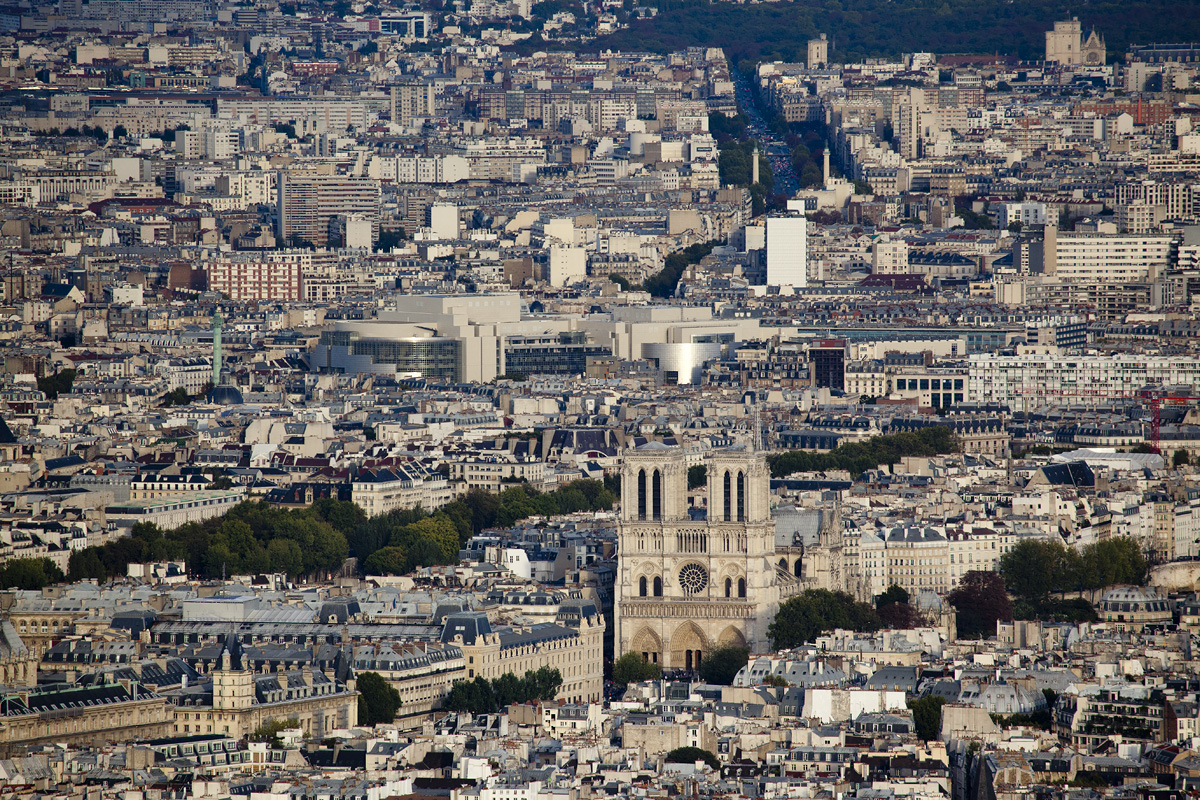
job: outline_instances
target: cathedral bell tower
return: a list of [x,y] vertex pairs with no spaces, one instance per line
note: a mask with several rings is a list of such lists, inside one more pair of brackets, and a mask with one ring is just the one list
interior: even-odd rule
[[624,453],[619,536],[616,617],[617,656],[633,651],[666,669],[697,670],[706,653],[723,644],[765,649],[767,643],[766,628],[778,604],[777,578],[772,560],[774,552],[774,527],[770,511],[769,472],[763,455],[739,446],[715,451],[704,458],[707,469],[707,509],[687,508],[687,467],[682,449],[652,442]]

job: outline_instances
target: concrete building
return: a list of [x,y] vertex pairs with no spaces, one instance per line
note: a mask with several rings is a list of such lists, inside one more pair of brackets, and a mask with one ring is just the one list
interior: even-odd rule
[[412,125],[413,119],[433,116],[436,112],[436,88],[433,83],[422,82],[393,85],[390,91],[390,116],[393,123],[406,127]]
[[766,227],[767,286],[788,286],[799,288],[806,287],[808,282],[807,267],[807,219],[799,214],[791,214],[787,216],[776,216],[768,217]]
[[892,240],[889,236],[885,236],[872,243],[872,274],[908,274],[909,268],[908,245],[903,239]]
[[1055,355],[1043,353],[1026,353],[1017,355],[973,354],[969,356],[967,384],[967,402],[1002,403],[1014,408],[1061,402],[1066,398],[1075,403],[1105,403],[1110,398],[1135,398],[1139,390],[1146,385],[1200,386],[1200,361],[1188,356],[1084,355]]
[[278,179],[277,210],[278,219],[277,230],[280,241],[286,245],[306,243],[319,247],[326,247],[331,242],[330,225],[339,217],[357,216],[371,221],[374,231],[378,224],[380,188],[378,181],[365,177],[321,174],[295,171],[280,171]]
[[592,603],[585,601],[561,603],[554,622],[493,629],[485,613],[479,612],[461,612],[446,616],[441,640],[445,645],[460,648],[465,662],[466,680],[474,680],[477,676],[493,680],[510,673],[517,676],[546,667],[558,669],[563,680],[556,699],[577,703],[601,701],[603,696],[604,619]]

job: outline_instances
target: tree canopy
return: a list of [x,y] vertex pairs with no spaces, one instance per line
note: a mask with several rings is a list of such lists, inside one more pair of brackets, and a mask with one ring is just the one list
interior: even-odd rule
[[98,547],[89,547],[72,554],[68,566],[69,580],[94,579],[102,581],[126,573],[127,564],[161,560],[184,560],[192,573],[209,579],[239,573],[281,572],[293,576],[340,568],[348,554],[346,535],[320,516],[320,512],[312,507],[301,509],[282,509],[260,502],[247,501],[236,505],[221,517],[187,524],[175,529],[165,531],[152,524],[142,523],[134,526],[129,537],[121,538]]
[[821,589],[808,589],[801,594],[790,598],[782,604],[768,628],[768,636],[776,649],[794,648],[809,643],[822,634],[839,628],[857,631],[871,631],[879,629],[881,622],[875,611],[870,605],[858,601],[846,592]]
[[644,660],[640,653],[628,652],[623,655],[614,662],[612,670],[612,681],[619,686],[624,687],[631,683],[661,679],[662,671],[658,664],[651,663]]
[[986,638],[995,634],[997,621],[1007,621],[1012,619],[1011,603],[1002,577],[994,571],[973,570],[964,574],[959,585],[946,597],[956,610],[958,637],[963,638]]
[[474,680],[457,681],[442,702],[442,709],[450,711],[462,711],[477,714],[495,713],[512,704],[554,699],[562,684],[562,676],[558,669],[544,666],[535,671],[527,671],[523,678],[510,672],[490,681],[478,675]]
[[72,553],[68,566],[69,580],[104,580],[126,573],[127,564],[155,560],[186,560],[190,573],[209,578],[245,573],[282,572],[294,577],[322,570],[338,570],[349,555],[358,558],[359,569],[371,574],[406,574],[418,568],[456,562],[460,549],[474,533],[493,526],[509,526],[527,517],[612,509],[616,497],[606,482],[591,479],[573,481],[545,494],[525,484],[517,484],[498,495],[476,488],[431,514],[417,506],[369,518],[355,503],[321,498],[305,509],[282,509],[260,502],[242,502],[221,517],[164,531],[151,524],[134,525],[131,536]]
[[939,425],[922,429],[914,433],[908,432],[873,437],[861,442],[849,442],[823,454],[813,451],[791,451],[768,456],[772,477],[781,478],[798,472],[825,471],[839,469],[847,470],[854,476],[881,466],[897,463],[901,458],[911,456],[930,456],[958,452],[958,441],[949,427]]
[[37,386],[49,399],[54,400],[61,394],[70,394],[77,373],[74,369],[65,369],[52,375],[37,379]]
[[712,752],[696,747],[680,747],[668,752],[665,757],[666,763],[677,763],[692,764],[698,761],[702,761],[714,770],[719,771],[721,766],[719,759]]
[[1019,542],[1001,557],[999,571],[1008,590],[1015,596],[1037,608],[1044,608],[1049,604],[1051,595],[1072,591],[1092,591],[1118,584],[1143,584],[1146,580],[1148,565],[1138,543],[1130,537],[1115,537],[1087,544],[1081,549],[1068,548],[1058,537],[1045,539],[1026,539]]
[[918,699],[908,701],[907,705],[912,712],[917,735],[924,741],[929,741],[939,737],[941,720],[941,708],[947,702],[943,697],[932,695],[927,695]]
[[[822,32],[829,35],[831,60],[837,62],[926,51],[938,53],[1002,53],[1035,60],[1044,54],[1044,34],[1063,13],[1062,6],[1046,0],[1024,0],[1018,4],[999,0],[914,0],[901,4],[878,0],[860,0],[851,6],[841,1],[799,0],[783,4],[744,4],[710,3],[699,0],[657,0],[657,16],[632,20],[629,27],[593,41],[588,49],[669,53],[692,47],[722,47],[733,63],[769,61],[805,61],[807,40]],[[1200,23],[1194,13],[1194,5],[1180,0],[1098,0],[1088,4],[1080,14],[1085,29],[1096,28],[1105,35],[1109,54],[1124,53],[1131,44],[1162,41],[1194,41],[1200,38]]]
[[49,558],[20,558],[9,560],[0,566],[0,588],[5,589],[38,590],[62,581],[64,576],[60,568]]
[[712,251],[721,242],[715,241],[696,243],[667,256],[662,270],[644,281],[643,288],[655,297],[669,298],[673,296],[684,270],[689,266],[698,263]]
[[358,702],[358,719],[360,724],[365,725],[389,724],[393,722],[402,703],[398,690],[377,673],[368,671],[357,674],[356,687],[360,694]]
[[748,648],[734,645],[723,645],[704,655],[699,670],[700,678],[709,684],[730,686],[738,673],[747,664],[750,652]]

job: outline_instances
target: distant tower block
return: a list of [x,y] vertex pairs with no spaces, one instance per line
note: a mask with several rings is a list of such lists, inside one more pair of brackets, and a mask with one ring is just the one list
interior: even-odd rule
[[822,33],[817,39],[808,40],[807,45],[807,67],[810,69],[823,69],[828,63],[828,43],[826,34]]
[[752,160],[752,184],[758,184],[760,180],[759,152],[757,144],[754,149]]

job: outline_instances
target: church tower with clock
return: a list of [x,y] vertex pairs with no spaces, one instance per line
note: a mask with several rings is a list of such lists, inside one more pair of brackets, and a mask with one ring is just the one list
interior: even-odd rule
[[666,669],[697,669],[705,654],[722,645],[738,645],[761,651],[768,647],[767,628],[783,596],[790,596],[801,588],[800,563],[796,561],[795,577],[777,561],[775,526],[771,516],[769,474],[764,455],[740,446],[716,450],[707,455],[707,509],[688,509],[686,466],[681,449],[653,441],[626,452],[622,472],[615,621],[618,656],[631,651]]

